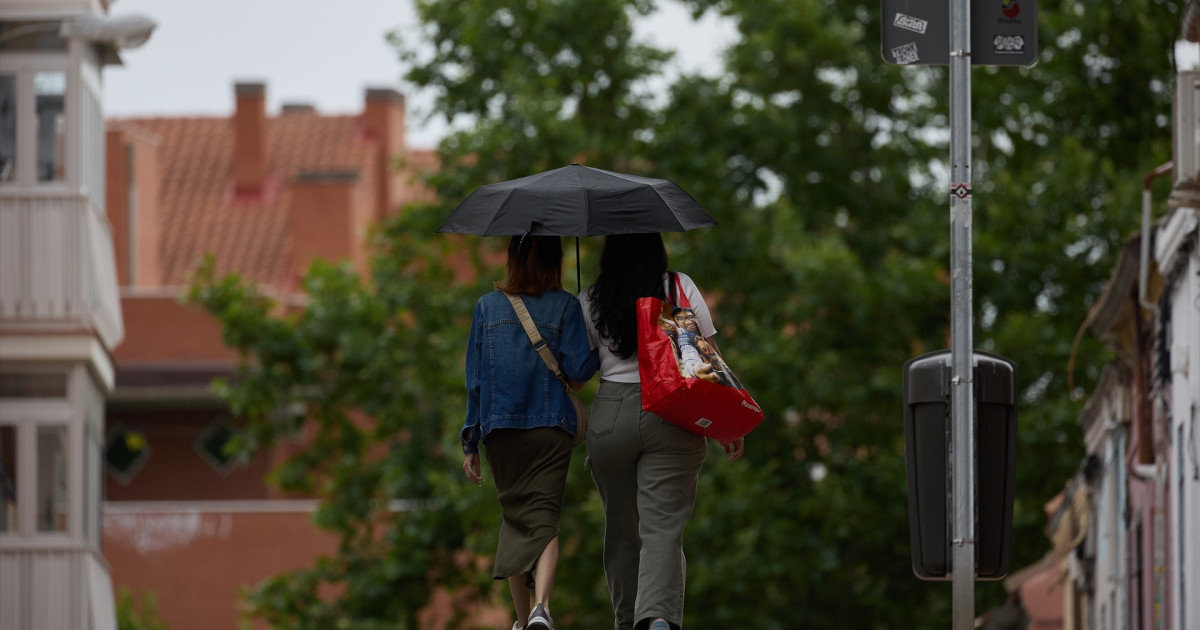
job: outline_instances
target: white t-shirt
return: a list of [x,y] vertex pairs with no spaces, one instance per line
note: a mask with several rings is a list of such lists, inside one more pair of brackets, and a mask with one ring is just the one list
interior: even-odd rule
[[[639,383],[640,379],[637,357],[636,353],[628,359],[622,359],[614,354],[608,346],[598,336],[592,316],[590,294],[590,287],[579,296],[583,310],[590,346],[599,349],[600,367],[600,377],[606,380],[624,383]],[[676,272],[683,289],[683,293],[687,298],[695,315],[700,335],[707,338],[717,334],[709,310],[700,292],[690,277],[681,272]],[[671,275],[664,274],[664,288],[666,295],[670,296],[670,289],[667,283]]]

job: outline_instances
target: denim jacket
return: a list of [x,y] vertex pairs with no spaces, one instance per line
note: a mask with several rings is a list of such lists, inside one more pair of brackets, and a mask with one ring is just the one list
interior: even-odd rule
[[[461,434],[463,453],[477,453],[480,441],[484,440],[493,428],[512,428],[559,427],[571,435],[575,434],[577,422],[573,406],[561,385],[535,350],[511,304],[502,292],[495,291],[480,298],[475,308],[466,357],[466,386],[469,394],[466,418]],[[564,290],[554,290],[537,297],[526,295],[520,296],[538,330],[553,352],[566,379],[577,382],[588,381],[599,367],[597,350],[590,348],[580,303],[574,296]]]

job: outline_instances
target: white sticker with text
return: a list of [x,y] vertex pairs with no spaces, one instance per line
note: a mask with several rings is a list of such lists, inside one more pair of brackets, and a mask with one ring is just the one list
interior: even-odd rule
[[892,53],[896,64],[911,64],[919,61],[919,56],[916,43],[912,42],[892,49]]
[[924,35],[927,27],[927,21],[900,13],[896,13],[894,20],[893,25],[900,28]]

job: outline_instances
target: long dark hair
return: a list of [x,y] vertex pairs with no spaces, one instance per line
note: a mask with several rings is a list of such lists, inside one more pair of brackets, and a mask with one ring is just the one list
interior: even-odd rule
[[636,300],[641,297],[654,297],[665,300],[663,276],[667,269],[667,254],[660,233],[615,235],[607,236],[601,256],[599,276],[595,284],[588,289],[591,305],[591,317],[599,337],[615,355],[623,359],[629,359],[637,353]]
[[497,284],[497,288],[508,293],[540,296],[545,292],[562,288],[562,267],[563,253],[560,236],[527,236],[512,236],[509,243],[505,279]]

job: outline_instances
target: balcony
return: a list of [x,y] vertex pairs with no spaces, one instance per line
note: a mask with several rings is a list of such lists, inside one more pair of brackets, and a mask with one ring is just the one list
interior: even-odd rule
[[114,260],[113,242],[106,219],[86,195],[54,194],[48,190],[32,194],[0,194],[0,332],[4,335],[85,332],[95,335],[110,352],[124,337]]

